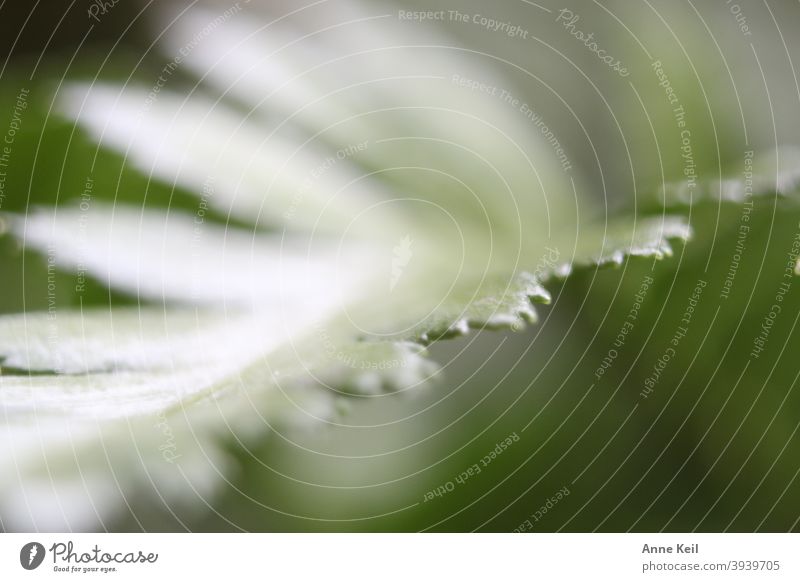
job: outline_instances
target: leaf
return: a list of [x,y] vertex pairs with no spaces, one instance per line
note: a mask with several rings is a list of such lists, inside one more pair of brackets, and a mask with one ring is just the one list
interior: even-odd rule
[[[395,79],[379,79],[363,92],[348,91],[348,79],[313,70],[311,96],[323,88],[332,95],[330,104],[292,124],[264,120],[274,100],[258,101],[251,113],[195,90],[184,96],[171,88],[152,93],[143,87],[71,84],[57,101],[101,146],[116,149],[144,175],[193,191],[198,203],[194,211],[100,201],[117,193],[94,191],[89,200],[7,216],[12,236],[47,256],[47,267],[91,278],[141,304],[137,307],[71,311],[60,308],[0,318],[0,398],[9,437],[0,457],[0,470],[18,472],[1,490],[0,511],[11,528],[83,528],[123,507],[125,498],[143,488],[152,495],[175,495],[190,487],[209,495],[228,468],[223,443],[247,444],[283,420],[298,418],[325,422],[334,416],[333,396],[343,393],[369,398],[389,391],[412,392],[438,377],[438,367],[427,359],[422,345],[478,328],[517,329],[538,318],[531,303],[549,300],[545,285],[579,268],[618,265],[629,255],[660,259],[671,253],[669,240],[689,237],[686,221],[671,216],[635,221],[593,220],[598,214],[577,177],[567,174],[552,146],[495,96],[470,90],[452,80],[452,70],[472,80],[493,78],[470,57],[435,46],[393,46],[399,32],[394,24],[368,32],[384,49],[351,56],[352,43],[338,35],[312,40],[312,61],[341,57],[344,70],[383,71],[386,53],[397,63]],[[247,59],[210,63],[213,52],[203,48],[190,59],[196,72],[221,87],[239,73],[238,99],[245,101],[271,66],[260,61],[259,38],[240,47]],[[277,81],[293,83],[307,71],[305,57],[297,63],[281,59],[282,66],[295,67]],[[107,477],[121,466],[132,491],[124,490]],[[243,34],[241,21],[220,37],[224,45]],[[333,111],[354,111],[352,120],[329,118]],[[191,11],[192,27],[208,13]],[[33,488],[35,504],[19,504]]]
[[340,276],[343,293],[360,285],[364,278],[360,266],[369,260],[369,249],[343,244],[337,250],[322,244],[312,246],[306,241],[228,227],[206,220],[203,216],[136,208],[120,204],[113,206],[100,202],[84,205],[39,209],[24,216],[10,216],[10,231],[27,246],[46,254],[51,265],[83,277],[94,276],[104,284],[142,299],[166,301],[184,304],[223,306],[276,314],[290,312],[295,316],[316,317],[334,304],[337,299],[335,292],[320,294],[313,284]]
[[740,174],[723,179],[708,179],[700,181],[685,181],[668,183],[661,188],[657,195],[658,204],[671,208],[689,205],[696,202],[743,203],[751,199],[776,194],[781,197],[790,197],[800,186],[800,150],[793,147],[783,147],[767,154],[756,154],[751,151],[746,153]]
[[145,175],[154,176],[169,184],[182,186],[197,195],[202,202],[199,212],[210,206],[223,215],[232,215],[243,220],[276,227],[312,229],[323,211],[326,219],[318,226],[344,229],[382,185],[359,177],[347,164],[337,164],[335,157],[311,144],[291,140],[281,135],[262,131],[259,126],[226,105],[196,94],[188,99],[168,91],[162,91],[154,101],[148,89],[99,85],[71,85],[60,97],[62,110],[82,123],[102,146],[119,150]]

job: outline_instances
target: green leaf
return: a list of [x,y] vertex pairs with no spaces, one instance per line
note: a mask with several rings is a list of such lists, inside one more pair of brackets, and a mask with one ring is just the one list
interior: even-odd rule
[[783,147],[767,154],[756,154],[752,151],[746,152],[743,158],[742,168],[738,175],[733,175],[723,179],[712,179],[671,182],[663,186],[657,194],[658,207],[676,208],[696,203],[742,203],[757,198],[775,194],[781,197],[789,197],[796,192],[800,184],[800,150],[793,147]]
[[[123,465],[133,487],[175,494],[187,482],[201,492],[211,492],[228,469],[221,443],[258,439],[275,423],[298,417],[326,421],[334,416],[333,396],[343,393],[369,398],[388,392],[412,392],[438,376],[438,367],[427,359],[422,344],[481,328],[518,329],[538,318],[532,304],[550,299],[545,286],[577,269],[619,265],[628,255],[659,259],[671,254],[670,240],[688,238],[690,230],[682,218],[662,217],[636,221],[602,220],[578,177],[567,173],[551,145],[502,100],[453,82],[453,69],[463,78],[492,80],[493,75],[470,56],[428,45],[404,46],[398,26],[364,21],[365,35],[384,47],[348,57],[355,33],[321,35],[311,62],[328,59],[304,77],[309,61],[259,60],[277,24],[264,34],[234,21],[218,31],[219,39],[246,38],[234,60],[213,61],[212,42],[187,61],[209,84],[226,88],[232,74],[239,80],[230,90],[239,103],[214,99],[205,87],[183,94],[171,88],[72,83],[56,97],[61,107],[104,148],[115,150],[142,175],[194,193],[196,206],[158,208],[118,202],[116,191],[75,192],[66,204],[6,216],[13,237],[47,257],[47,269],[71,272],[79,283],[89,278],[140,305],[122,308],[65,310],[55,303],[47,312],[0,317],[0,398],[11,436],[0,459],[3,472],[16,469],[21,478],[1,488],[0,511],[13,527],[83,527],[123,506],[126,492],[108,485],[107,472]],[[329,76],[335,54],[343,71],[384,71],[389,58],[397,77],[376,79],[354,93],[345,76]],[[42,480],[36,508],[18,504],[32,485],[31,473]],[[304,95],[298,114],[277,123],[271,116]],[[239,107],[264,91],[276,93],[246,113]],[[264,75],[277,63],[290,68],[286,76]],[[195,10],[190,28],[209,14]],[[165,450],[184,458],[161,459]],[[71,513],[52,510],[69,505]]]

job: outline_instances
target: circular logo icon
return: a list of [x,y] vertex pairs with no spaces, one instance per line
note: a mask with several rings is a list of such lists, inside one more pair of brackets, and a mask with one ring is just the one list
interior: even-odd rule
[[37,542],[30,542],[23,546],[20,552],[20,562],[23,568],[27,570],[33,570],[40,566],[45,557],[45,549],[43,545]]

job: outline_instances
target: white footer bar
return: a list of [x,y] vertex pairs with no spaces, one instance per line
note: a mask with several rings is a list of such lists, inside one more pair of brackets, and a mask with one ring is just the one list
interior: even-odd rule
[[800,580],[800,536],[791,534],[418,534],[4,534],[0,536],[0,580],[163,580],[189,576],[202,580],[249,580],[358,581],[489,580],[659,580],[706,580],[769,581]]

